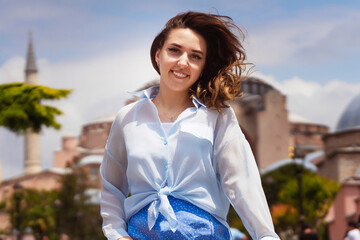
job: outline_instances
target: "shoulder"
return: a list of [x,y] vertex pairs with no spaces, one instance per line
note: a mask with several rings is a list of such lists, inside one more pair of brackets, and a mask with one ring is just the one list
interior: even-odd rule
[[130,117],[137,113],[139,108],[143,105],[146,100],[147,99],[141,99],[137,101],[126,105],[121,108],[120,109],[117,113],[115,118],[114,123],[119,124],[124,123],[124,121],[128,120],[134,117]]
[[241,130],[234,111],[230,105],[228,108],[224,108],[219,111],[218,111],[215,128],[215,135],[218,136],[221,141],[225,141],[226,142],[232,139],[237,136],[241,136],[242,135],[242,131]]
[[232,107],[230,106],[227,108],[223,108],[219,111],[217,111],[217,122],[220,124],[226,124],[224,125],[234,124],[238,125],[238,121],[237,120],[236,115]]

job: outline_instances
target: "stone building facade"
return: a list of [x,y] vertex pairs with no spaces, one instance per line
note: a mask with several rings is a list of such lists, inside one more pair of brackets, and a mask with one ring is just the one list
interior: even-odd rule
[[324,136],[323,140],[325,145],[325,156],[323,160],[317,164],[318,169],[318,174],[325,176],[337,182],[342,183],[347,179],[355,175],[356,171],[360,166],[360,128],[358,129],[348,130],[332,133]]
[[305,154],[310,153],[316,151],[320,151],[324,148],[324,143],[322,138],[329,133],[329,129],[327,126],[320,124],[315,124],[310,122],[304,121],[299,121],[295,119],[291,121],[290,130],[290,145],[291,145],[304,150]]
[[234,109],[239,123],[251,146],[257,162],[259,169],[264,169],[278,161],[287,158],[288,153],[289,135],[289,131],[290,125],[288,119],[288,112],[286,108],[286,97],[273,87],[259,79],[251,77],[242,83],[243,96],[233,101],[231,105]]

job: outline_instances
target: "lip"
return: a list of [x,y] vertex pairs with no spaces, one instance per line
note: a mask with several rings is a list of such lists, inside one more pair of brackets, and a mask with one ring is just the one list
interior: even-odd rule
[[180,71],[172,70],[171,71],[176,78],[181,78],[182,79],[188,77],[189,75]]

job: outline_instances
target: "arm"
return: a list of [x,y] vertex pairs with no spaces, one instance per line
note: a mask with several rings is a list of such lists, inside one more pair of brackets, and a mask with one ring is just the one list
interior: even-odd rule
[[[120,117],[118,116],[113,123],[105,149],[104,157],[100,169],[102,183],[100,207],[101,207],[101,215],[103,219],[103,224],[102,228],[105,235],[109,240],[113,240],[122,239],[122,237],[128,237],[124,208],[124,201],[129,192],[126,174],[127,162],[126,151],[122,131]],[[129,237],[124,239],[130,239]]]
[[227,197],[242,220],[246,228],[253,239],[272,240],[279,239],[274,230],[273,224],[264,193],[262,188],[260,176],[258,170],[253,154],[247,141],[242,133],[232,109],[228,109],[221,113],[217,123],[214,148],[214,153],[217,172],[222,186]]

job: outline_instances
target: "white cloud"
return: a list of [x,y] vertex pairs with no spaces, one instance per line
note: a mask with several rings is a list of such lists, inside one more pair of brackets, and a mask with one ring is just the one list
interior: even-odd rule
[[25,59],[22,57],[13,57],[3,64],[0,68],[0,84],[3,83],[8,82],[23,81],[24,79],[24,75]]
[[287,103],[288,111],[302,116],[316,123],[327,125],[334,131],[338,121],[342,113],[353,98],[358,94],[360,94],[360,83],[350,83],[339,80],[332,80],[322,85],[318,83],[309,81],[296,77],[282,81],[283,82],[278,81],[272,76],[265,75],[258,72],[253,75],[262,79],[270,84],[287,96]]
[[271,22],[267,24],[259,26],[253,26],[247,37],[245,45],[248,52],[249,60],[256,63],[257,65],[272,66],[291,61],[293,63],[301,61],[308,64],[317,64],[328,61],[336,61],[340,57],[346,56],[350,53],[343,49],[351,49],[358,52],[360,49],[358,42],[360,34],[355,23],[359,21],[360,17],[360,12],[349,8],[338,9],[330,8],[325,8],[320,15],[318,11],[311,11],[301,12],[291,18]]

